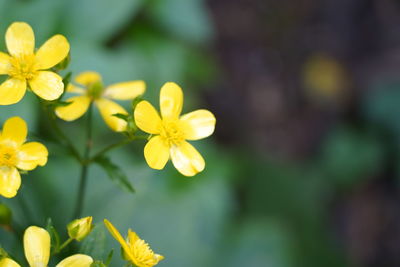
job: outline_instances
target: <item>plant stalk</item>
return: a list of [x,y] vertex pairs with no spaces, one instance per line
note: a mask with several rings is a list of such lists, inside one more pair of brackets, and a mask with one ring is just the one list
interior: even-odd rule
[[80,217],[81,216],[84,204],[84,198],[86,190],[88,175],[88,168],[90,163],[89,161],[90,151],[92,147],[92,113],[93,108],[91,104],[88,110],[87,119],[87,136],[84,154],[83,157],[81,164],[81,172],[79,186],[76,203],[75,211],[72,219],[75,219]]

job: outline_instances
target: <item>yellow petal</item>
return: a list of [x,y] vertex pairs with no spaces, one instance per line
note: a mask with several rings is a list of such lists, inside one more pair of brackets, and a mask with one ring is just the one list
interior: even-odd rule
[[67,121],[71,121],[80,118],[87,110],[90,104],[91,99],[89,97],[85,96],[77,96],[69,98],[65,101],[72,103],[66,106],[60,106],[55,109],[55,112],[58,117],[62,119]]
[[68,93],[72,93],[83,94],[85,93],[85,89],[82,88],[78,86],[72,85],[74,84],[69,83],[66,90]]
[[155,254],[154,256],[155,256],[157,262],[158,262],[164,259],[164,256],[163,256],[159,254]]
[[178,146],[172,146],[170,150],[172,162],[176,169],[181,173],[186,176],[193,176],[203,170],[205,166],[204,160],[198,151],[189,143],[184,141]]
[[118,230],[114,227],[112,223],[106,219],[104,219],[104,223],[106,227],[114,238],[119,242],[127,256],[131,258],[132,259],[134,258],[128,245],[125,240],[121,235]]
[[130,100],[135,98],[140,95],[142,95],[145,91],[146,86],[144,81],[128,81],[130,82],[125,82],[114,84],[109,86],[105,89],[104,96],[117,100]]
[[68,55],[70,48],[69,44],[66,38],[62,35],[59,34],[52,37],[43,44],[39,49],[36,54],[35,58],[36,68],[39,69],[48,69],[54,66],[63,60]]
[[15,167],[4,167],[0,168],[0,195],[1,195],[7,198],[11,198],[15,196],[21,184],[21,179],[20,175],[18,171]]
[[95,101],[96,104],[100,111],[101,115],[108,126],[113,130],[119,132],[126,130],[127,123],[126,121],[115,116],[112,115],[115,114],[128,114],[126,110],[118,104],[112,101],[103,98]]
[[12,56],[29,55],[33,54],[35,45],[35,40],[33,31],[31,27],[27,23],[23,22],[15,22],[9,26],[6,33],[6,42],[7,48],[9,52]]
[[17,146],[22,145],[25,141],[27,136],[28,130],[26,122],[21,118],[19,117],[11,117],[4,123],[3,128],[1,134],[1,140],[8,140],[14,142]]
[[26,143],[21,146],[18,152],[18,156],[19,160],[17,164],[17,168],[24,170],[32,170],[38,166],[43,166],[47,163],[48,151],[46,147],[42,144],[37,142],[28,142],[30,143]]
[[164,142],[160,136],[153,136],[147,143],[144,149],[144,155],[147,163],[151,168],[160,170],[163,169],[169,158],[169,146]]
[[145,101],[140,101],[137,105],[134,111],[134,117],[136,125],[143,131],[149,133],[154,134],[158,134],[160,131],[161,123],[161,119],[158,113],[155,109],[149,102]]
[[39,227],[34,226],[30,226],[30,227],[26,229],[23,239],[24,246],[25,256],[28,262],[31,267],[47,266],[49,260],[50,248],[50,236],[48,232],[44,229]]
[[24,80],[14,78],[10,78],[4,82],[0,85],[0,105],[9,105],[14,104],[18,102],[22,99],[25,94],[26,90],[26,81]]
[[129,243],[132,247],[134,245],[136,241],[140,239],[138,235],[133,231],[130,229],[128,229],[128,236],[127,241],[128,239],[128,245]]
[[62,79],[59,75],[53,72],[47,71],[39,71],[37,75],[33,79],[29,80],[29,84],[32,91],[40,97],[44,99],[49,101],[54,100],[60,97],[63,92],[64,88],[64,83],[63,85]]
[[100,74],[96,72],[92,71],[87,71],[79,74],[75,79],[76,82],[86,87],[88,87],[92,84],[99,82],[102,80]]
[[4,258],[0,260],[0,267],[20,267],[20,265],[13,260],[9,258]]
[[0,75],[7,74],[8,74],[9,71],[11,66],[10,59],[10,58],[7,54],[0,52]]
[[168,82],[161,88],[160,95],[160,106],[161,114],[163,118],[178,118],[182,110],[183,100],[183,93],[181,88],[176,84],[172,82]]
[[63,260],[58,264],[57,263],[56,267],[91,267],[89,266],[93,263],[93,259],[89,256],[82,254],[75,254],[75,255],[68,257]]
[[210,111],[206,110],[198,110],[181,116],[180,121],[183,128],[185,139],[190,140],[196,140],[204,138],[210,136],[214,132],[216,120],[214,116]]

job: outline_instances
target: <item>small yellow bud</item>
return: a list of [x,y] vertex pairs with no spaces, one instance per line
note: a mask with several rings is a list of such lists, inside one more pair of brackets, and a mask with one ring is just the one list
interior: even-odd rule
[[93,228],[92,222],[92,218],[93,217],[89,216],[88,217],[77,219],[69,223],[67,227],[69,237],[78,241],[82,241],[91,231]]

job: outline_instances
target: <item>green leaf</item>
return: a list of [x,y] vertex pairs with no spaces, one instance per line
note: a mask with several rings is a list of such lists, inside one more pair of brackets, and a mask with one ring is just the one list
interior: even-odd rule
[[108,266],[110,265],[113,255],[114,251],[113,248],[109,253],[105,262],[105,265]]
[[135,190],[128,179],[125,173],[107,157],[105,156],[100,156],[95,159],[95,163],[99,164],[108,175],[109,178],[115,183],[123,189],[134,194]]
[[67,15],[70,19],[65,20],[65,30],[66,36],[70,36],[75,39],[87,40],[97,42],[103,42],[110,38],[112,38],[115,33],[121,31],[139,12],[144,1],[142,0],[120,0],[116,1],[104,0],[87,0],[83,1],[79,0],[69,0],[66,11]]

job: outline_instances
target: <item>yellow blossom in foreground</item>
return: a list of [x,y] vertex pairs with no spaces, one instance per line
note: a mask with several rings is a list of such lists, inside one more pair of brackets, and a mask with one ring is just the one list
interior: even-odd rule
[[[25,230],[23,241],[25,256],[28,262],[30,267],[47,267],[48,265],[50,254],[50,236],[48,232],[44,229],[39,227],[31,226]],[[66,258],[56,265],[56,267],[88,267],[92,264],[93,260],[91,257],[83,254],[76,254]],[[19,267],[21,266],[10,258],[3,258],[0,262],[0,267]]]
[[215,128],[216,119],[210,111],[202,109],[191,112],[184,115],[180,116],[183,104],[183,94],[181,88],[176,84],[171,82],[166,84],[161,88],[160,95],[160,103],[161,117],[152,105],[146,101],[141,101],[136,107],[134,113],[135,122],[138,127],[145,132],[154,135],[145,146],[144,151],[144,155],[147,162],[150,167],[156,169],[163,169],[170,157],[173,164],[178,171],[186,176],[192,176],[202,171],[205,166],[204,160],[198,151],[189,143],[185,140],[198,140],[210,136],[213,132]]
[[0,195],[10,198],[15,196],[21,184],[21,178],[18,169],[27,171],[35,169],[38,165],[43,166],[47,163],[48,151],[45,146],[37,142],[31,142],[25,143],[28,131],[26,122],[19,117],[11,117],[4,123],[2,131],[0,135]]
[[149,246],[144,240],[140,239],[138,235],[130,229],[128,231],[128,236],[126,240],[125,240],[114,226],[109,221],[105,219],[104,222],[107,228],[114,238],[120,243],[124,253],[124,257],[129,261],[135,265],[139,267],[151,267],[157,265],[159,261],[160,261],[164,258],[162,255],[156,254],[151,250]]
[[65,100],[71,104],[56,108],[56,115],[60,118],[67,121],[72,121],[81,117],[88,109],[93,101],[100,111],[101,115],[108,126],[113,130],[118,132],[126,130],[127,122],[120,118],[113,116],[115,114],[128,114],[124,108],[110,99],[117,100],[132,100],[145,92],[145,85],[144,81],[130,81],[113,84],[104,88],[101,76],[96,72],[88,71],[79,74],[74,81],[82,86],[77,86],[70,84],[67,88],[67,92],[79,94],[78,95]]
[[46,100],[55,100],[63,93],[64,87],[61,76],[51,71],[46,71],[59,63],[68,55],[70,47],[66,38],[59,34],[52,37],[48,40],[35,52],[35,41],[33,29],[27,23],[21,22],[15,22],[9,26],[5,35],[6,43],[9,54],[10,55],[0,52],[0,75],[9,75],[8,79],[0,85],[0,105],[9,105],[19,102],[23,97],[26,91],[28,83],[31,90],[40,97]]

